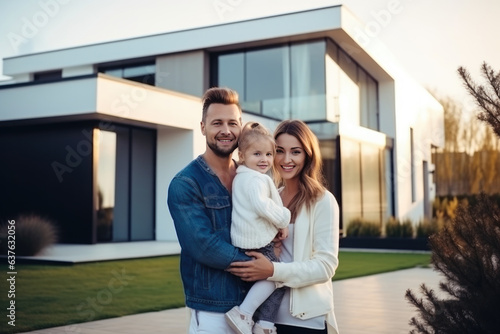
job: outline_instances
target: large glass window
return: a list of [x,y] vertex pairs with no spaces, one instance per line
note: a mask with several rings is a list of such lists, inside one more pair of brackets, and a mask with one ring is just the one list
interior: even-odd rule
[[95,157],[97,165],[98,206],[97,211],[97,241],[99,242],[112,240],[114,206],[115,206],[115,199],[116,145],[116,133],[112,132],[95,129],[95,138],[96,148]]
[[329,42],[331,43],[327,43],[327,55],[325,58],[325,69],[326,91],[326,119],[332,122],[338,122],[340,118],[340,72],[341,70],[338,64],[338,48],[336,44]]
[[342,175],[341,179],[342,185],[342,212],[344,231],[350,221],[356,218],[362,217],[362,199],[361,158],[361,148],[358,142],[344,138],[341,138],[341,169]]
[[393,209],[392,190],[391,149],[386,147],[380,147],[371,143],[355,140],[350,138],[342,137],[340,141],[341,158],[342,206],[342,219],[344,230],[353,219],[362,218],[374,222],[378,222],[382,225],[389,217],[394,214]]
[[34,81],[51,81],[60,80],[62,77],[62,70],[54,70],[56,71],[39,72],[34,74]]
[[[218,62],[223,65],[219,66],[218,75],[218,79],[219,83],[216,85],[230,87],[238,92],[240,96],[240,101],[244,109],[248,109],[244,105],[245,101],[242,99],[245,94],[245,53],[233,53],[231,54],[219,55]],[[252,111],[257,113],[258,111]]]
[[100,129],[94,129],[94,153],[97,187],[97,232],[97,242],[121,241],[154,240],[155,218],[154,214],[155,202],[155,153],[156,132],[147,129],[131,128],[115,125],[106,127],[114,131],[107,131]]
[[[322,140],[319,142],[320,148],[323,164],[323,173],[325,178],[326,184],[327,189],[334,194],[334,195],[339,203],[341,200],[341,192],[340,194],[341,184],[340,171],[339,169],[340,165],[338,153],[338,139],[330,139],[328,140]],[[341,221],[340,229],[342,230],[343,226]]]
[[357,82],[357,66],[349,56],[343,51],[339,49],[339,66],[341,70],[339,73],[339,82],[340,87],[339,98],[340,116],[342,121],[357,125],[360,125],[360,91]]
[[378,111],[377,82],[362,69],[359,69],[358,74],[358,81],[360,89],[360,125],[371,129],[378,130],[378,118],[379,116]]
[[375,146],[367,144],[363,144],[361,148],[362,163],[361,167],[362,183],[362,187],[363,217],[368,220],[373,221],[382,221],[381,197],[380,166],[380,160],[381,152],[379,148]]
[[245,67],[246,75],[244,95],[244,107],[248,106],[250,111],[274,118],[282,118],[289,113],[289,93],[290,89],[289,52],[289,47],[279,47],[269,49],[252,51],[246,53],[246,60]]
[[324,120],[326,115],[325,86],[325,40],[309,43],[299,43],[236,53],[217,55],[217,75],[216,85],[230,87],[238,91],[242,106],[245,111],[277,119],[299,118],[306,121],[315,120]]
[[337,122],[341,119],[352,124],[378,130],[378,83],[345,52],[332,41],[326,39],[312,42],[294,43],[266,48],[215,55],[215,73],[213,73],[213,85],[230,87],[238,91],[243,109],[248,112],[280,120],[294,118],[306,121],[324,121]]
[[378,92],[378,82],[372,77],[361,67],[343,50],[331,41],[328,41],[327,47],[326,68],[328,119],[339,120],[358,126],[366,127],[375,130],[379,131]]
[[326,103],[325,96],[326,92],[325,69],[325,44],[322,40],[321,42],[295,44],[290,47],[291,55],[291,94],[292,98],[291,103],[291,118],[306,120],[324,120],[326,117]]
[[148,63],[133,65],[123,65],[117,66],[101,67],[98,71],[109,75],[122,78],[141,83],[155,86],[155,77],[156,67],[154,62],[150,62],[152,63]]

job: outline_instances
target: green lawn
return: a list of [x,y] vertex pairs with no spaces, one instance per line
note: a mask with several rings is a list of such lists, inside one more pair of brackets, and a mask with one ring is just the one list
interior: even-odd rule
[[[68,266],[58,265],[16,264],[15,298],[6,298],[10,287],[7,285],[8,271],[6,263],[0,265],[5,278],[0,280],[0,288],[4,297],[1,298],[2,320],[0,327],[0,333],[13,333],[83,322],[138,313],[161,310],[184,306],[184,300],[179,271],[179,255],[154,258],[93,263]],[[340,265],[334,279],[337,280],[408,268],[428,265],[430,261],[430,254],[368,253],[340,252]],[[15,327],[8,325],[7,309],[10,300],[15,300]]]
[[420,266],[429,266],[430,262],[430,253],[425,254],[415,253],[387,253],[365,252],[340,252],[339,257],[339,266],[333,280],[338,280],[364,276]]

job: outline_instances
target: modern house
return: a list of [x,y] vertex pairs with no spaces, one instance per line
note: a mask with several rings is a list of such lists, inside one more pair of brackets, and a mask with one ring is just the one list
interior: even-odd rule
[[177,172],[205,149],[205,138],[200,134],[201,106],[200,96],[211,86],[228,86],[238,91],[244,111],[243,121],[255,120],[264,123],[271,131],[281,119],[304,119],[319,138],[329,187],[340,203],[343,231],[353,218],[362,217],[382,224],[391,216],[418,220],[430,215],[434,190],[431,155],[432,149],[444,145],[443,107],[425,90],[402,70],[392,56],[376,39],[363,33],[363,25],[343,6],[329,7],[110,42],[4,58],[4,73],[13,79],[0,86],[0,151],[3,158],[0,167],[0,217],[5,219],[23,213],[35,213],[55,221],[61,233],[61,243],[88,243],[151,240],[176,240],[175,230],[166,204],[167,185]]

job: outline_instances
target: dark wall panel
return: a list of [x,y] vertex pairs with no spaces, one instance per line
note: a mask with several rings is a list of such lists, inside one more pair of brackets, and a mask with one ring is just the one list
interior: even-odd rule
[[131,165],[131,220],[130,224],[132,241],[143,240],[154,240],[155,214],[155,154],[156,156],[155,145],[156,138],[154,132],[137,129],[132,129]]
[[55,126],[17,127],[8,129],[4,128],[0,129],[0,149],[2,160],[0,167],[0,218],[4,220],[13,218],[19,214],[35,213],[54,221],[59,231],[59,240],[63,243],[95,243],[93,236],[92,181],[92,124],[83,125],[65,124]]
[[129,241],[130,236],[129,225],[129,216],[130,200],[129,196],[130,182],[129,176],[130,172],[130,140],[129,129],[121,128],[116,128],[117,135],[116,162],[116,167],[115,202],[113,228],[113,241],[121,241],[119,242]]

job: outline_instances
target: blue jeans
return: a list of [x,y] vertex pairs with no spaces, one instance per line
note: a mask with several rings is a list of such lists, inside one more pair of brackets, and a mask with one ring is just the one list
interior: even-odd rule
[[[254,321],[261,320],[268,321],[274,323],[276,318],[277,313],[285,292],[286,287],[282,287],[275,290],[260,306],[256,311],[254,315]],[[261,253],[272,262],[276,262],[280,261],[274,252],[274,245],[275,244],[271,243],[260,249],[254,250]]]

